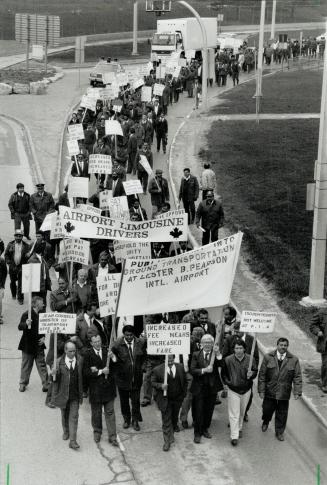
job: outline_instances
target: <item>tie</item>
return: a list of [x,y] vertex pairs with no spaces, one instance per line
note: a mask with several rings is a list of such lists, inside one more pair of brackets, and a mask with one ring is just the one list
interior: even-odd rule
[[69,370],[72,370],[73,368],[73,360],[70,360],[70,366]]
[[279,369],[281,367],[283,360],[284,359],[280,358],[278,359],[278,363]]
[[205,361],[207,365],[209,362],[209,353],[206,353],[205,356]]
[[98,349],[97,353],[98,357],[100,357],[101,359],[100,352]]
[[128,344],[128,347],[130,359],[132,363],[133,366],[133,355],[132,348],[131,344]]

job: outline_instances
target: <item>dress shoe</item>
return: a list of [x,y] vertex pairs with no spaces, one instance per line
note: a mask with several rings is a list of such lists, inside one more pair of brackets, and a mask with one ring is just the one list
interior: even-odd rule
[[186,429],[188,429],[189,425],[188,427],[188,421],[182,421],[181,423],[183,428]]
[[138,421],[134,421],[133,424],[133,429],[136,431],[140,431],[140,427],[138,423]]
[[88,392],[86,391],[87,392],[83,392],[83,398],[87,398],[88,396]]
[[72,449],[76,450],[80,448],[80,447],[76,441],[70,441],[69,443],[69,447]]
[[276,433],[276,438],[280,441],[284,441],[285,439],[283,433]]
[[243,434],[242,435],[242,430],[239,430],[239,438],[242,438]]
[[69,432],[67,431],[63,433],[62,438],[64,440],[68,440],[69,438]]
[[174,428],[174,432],[180,432],[180,429],[178,425],[177,424]]
[[238,440],[236,439],[232,439],[231,442],[232,446],[237,446],[238,442]]
[[109,438],[109,442],[112,446],[119,447],[119,446],[118,442],[116,438]]
[[218,396],[217,396],[215,401],[215,405],[218,405],[222,403],[222,402]]
[[46,406],[52,409],[54,409],[56,406],[50,402],[48,402],[47,401]]
[[26,386],[22,384],[19,386],[19,391],[21,392],[25,392],[26,388]]
[[244,417],[244,422],[248,422],[249,421],[248,414],[245,414]]
[[48,387],[47,386],[43,386],[42,388],[42,392],[48,392]]
[[263,422],[262,425],[262,432],[266,432],[268,428],[268,424]]
[[199,436],[194,436],[194,443],[199,444],[201,443],[201,437]]
[[227,398],[227,390],[223,390],[221,393],[221,398]]
[[101,434],[96,432],[94,434],[94,439],[95,443],[99,443],[101,439]]
[[18,302],[21,306],[22,305],[24,304],[24,300],[20,299],[19,298]]
[[151,402],[149,400],[145,399],[143,399],[142,403],[141,401],[141,406],[144,407],[145,407],[151,404]]
[[165,442],[163,446],[163,451],[167,452],[167,450],[168,452],[170,448],[170,444],[166,442]]
[[126,421],[124,421],[123,426],[124,429],[126,429],[130,427],[130,422]]
[[170,444],[176,443],[175,442],[175,441],[174,437],[171,437],[169,440]]
[[12,295],[12,299],[15,300],[16,300],[16,295]]
[[205,432],[204,430],[202,434],[205,438],[209,439],[213,438],[212,437],[211,433],[207,430],[205,430]]
[[327,393],[327,386],[323,386],[322,388],[322,392],[325,393]]

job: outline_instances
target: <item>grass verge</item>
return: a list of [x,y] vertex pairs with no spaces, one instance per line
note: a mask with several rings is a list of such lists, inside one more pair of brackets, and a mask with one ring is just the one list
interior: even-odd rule
[[314,160],[317,156],[318,133],[319,127],[318,120],[295,120],[290,121],[261,121],[259,125],[251,121],[227,122],[215,121],[207,135],[207,149],[200,152],[201,159],[210,162],[217,176],[218,190],[222,197],[227,223],[230,229],[234,231],[239,229],[244,232],[244,255],[252,271],[261,276],[276,292],[278,303],[309,335],[308,323],[313,310],[301,307],[298,302],[304,296],[308,294],[313,213],[306,211],[306,184],[313,181]]
[[18,83],[27,84],[33,82],[39,81],[47,77],[51,77],[55,74],[55,70],[51,69],[47,69],[47,73],[43,70],[32,70],[28,72],[24,69],[19,68],[13,69],[15,68],[9,69],[4,69],[0,70],[0,82],[10,84]]

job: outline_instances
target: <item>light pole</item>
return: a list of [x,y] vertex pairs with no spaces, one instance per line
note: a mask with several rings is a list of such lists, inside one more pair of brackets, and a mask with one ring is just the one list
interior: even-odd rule
[[133,44],[132,55],[138,55],[137,33],[138,29],[138,4],[137,0],[134,0],[133,7]]
[[186,7],[196,18],[200,26],[201,30],[203,43],[202,60],[202,109],[207,111],[207,89],[208,67],[208,57],[207,40],[207,36],[205,27],[203,22],[200,16],[196,10],[184,0],[178,0],[178,3]]
[[261,0],[261,9],[260,28],[259,37],[258,58],[257,81],[255,98],[256,96],[256,107],[257,123],[259,123],[260,103],[262,96],[262,84],[263,62],[263,52],[264,34],[265,12],[266,0]]
[[[301,304],[308,306],[321,306],[327,303],[324,297],[324,289],[326,250],[327,220],[327,47],[324,53],[324,67],[321,106],[319,134],[318,155],[316,170],[316,181],[314,205],[314,212],[311,259],[310,273],[309,296],[302,299]],[[326,23],[326,31],[327,29],[327,21]]]
[[276,8],[277,0],[273,0],[272,10],[272,14],[271,31],[271,39],[275,39],[275,31],[276,13]]

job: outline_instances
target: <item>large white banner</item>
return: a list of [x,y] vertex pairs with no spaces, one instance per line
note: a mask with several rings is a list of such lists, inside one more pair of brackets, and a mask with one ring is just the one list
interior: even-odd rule
[[39,313],[39,334],[49,334],[53,333],[70,334],[75,334],[76,328],[76,314],[62,313],[50,312],[52,313]]
[[100,216],[102,212],[102,210],[93,206],[92,206],[88,204],[78,204],[77,203],[76,208],[81,210],[87,213],[99,215]]
[[89,166],[88,171],[91,175],[91,173],[106,174],[111,174],[112,172],[112,159],[110,155],[96,154],[91,154],[89,157]]
[[60,205],[59,210],[63,231],[66,236],[74,238],[89,238],[104,239],[131,240],[155,242],[163,242],[182,241],[187,239],[188,224],[187,219],[187,213],[182,216],[154,220],[142,221],[127,221],[120,219],[118,220],[86,213],[77,209],[73,209]]
[[147,355],[179,355],[181,354],[186,355],[190,354],[190,323],[179,323],[177,324],[163,323],[157,324],[146,324],[147,346]]
[[146,261],[126,260],[125,271],[123,279],[118,315],[127,315],[150,314],[172,311],[188,310],[194,308],[222,306],[229,302],[242,236],[242,232],[237,234],[217,241],[194,250],[174,257]]
[[60,248],[59,263],[72,262],[79,263],[87,265],[89,261],[90,242],[80,239],[65,239],[60,242]]
[[114,251],[117,264],[123,259],[132,259],[151,260],[151,246],[150,242],[141,242],[119,241],[114,241]]
[[116,304],[117,300],[121,273],[107,273],[109,274],[99,276],[96,278],[97,282],[97,288],[99,303],[100,314],[101,318],[115,313]]
[[167,212],[156,215],[156,219],[162,219],[166,217],[173,217],[185,214],[185,210],[183,209],[176,209],[178,210],[167,211]]

